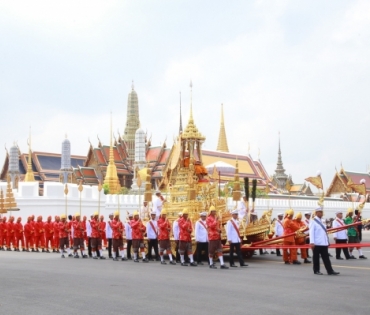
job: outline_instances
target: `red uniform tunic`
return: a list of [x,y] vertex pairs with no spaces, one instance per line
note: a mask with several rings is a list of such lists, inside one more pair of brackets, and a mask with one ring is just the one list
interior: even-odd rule
[[[295,238],[295,244],[298,245],[305,245],[305,240],[306,240],[305,236],[303,237]],[[292,220],[298,225],[299,228],[305,228],[306,226],[304,222],[296,220]],[[305,249],[301,249],[301,258],[303,259],[307,259],[307,250]]]
[[81,223],[83,227],[84,230],[83,237],[87,245],[88,241],[87,235],[86,224],[86,220],[83,220]]
[[132,240],[140,240],[144,239],[144,234],[146,230],[146,228],[142,222],[143,221],[137,220],[131,220],[130,223],[132,230]]
[[158,236],[158,240],[169,240],[170,237],[171,225],[167,219],[162,219],[164,218],[160,217],[157,223],[159,232]]
[[36,249],[37,248],[40,246],[43,250],[45,246],[45,238],[44,227],[44,223],[41,221],[36,221],[34,225],[35,230],[34,234],[35,240]]
[[[6,235],[7,237],[6,228],[6,221],[1,220],[0,223],[0,247],[4,247],[2,246],[6,245]],[[7,219],[5,218],[4,218],[5,220]]]
[[10,248],[10,244],[12,244],[15,248],[15,236],[14,223],[12,222],[8,222],[7,225],[7,247]]
[[69,229],[68,224],[67,222],[63,222],[61,221],[57,223],[57,226],[59,234],[59,238],[68,238],[69,234]]
[[70,244],[73,244],[73,238],[74,236],[72,234],[72,229],[74,220],[70,220],[72,221],[68,221],[69,236]]
[[53,238],[54,230],[53,223],[48,221],[44,223],[45,239],[45,247],[48,248],[50,243],[51,248],[55,249],[54,248],[54,243]]
[[206,225],[208,228],[208,238],[210,241],[215,240],[220,240],[221,238],[219,231],[219,223],[215,217],[211,215],[209,215],[206,220]]
[[73,226],[73,230],[74,232],[73,231],[74,238],[83,238],[84,230],[83,225],[81,221],[74,221],[72,225]]
[[91,227],[91,238],[100,238],[99,226],[99,222],[95,219],[93,219],[90,221]]
[[55,221],[52,224],[54,232],[53,235],[53,242],[54,246],[53,244],[55,250],[57,250],[59,247],[60,238],[59,235],[59,229],[58,225],[60,221],[59,222]]
[[[299,229],[299,225],[294,221],[290,218],[288,217],[284,219],[283,223],[284,231],[284,235],[287,235],[293,233]],[[297,249],[293,248],[289,249],[284,249],[283,252],[283,260],[286,262],[292,262],[297,260]],[[293,235],[288,237],[284,238],[283,244],[286,245],[295,245],[295,236]]]
[[21,249],[25,248],[24,247],[24,233],[23,226],[21,222],[17,222],[14,224],[15,234],[15,248],[18,248],[19,246],[19,242],[21,242]]
[[28,222],[24,225],[24,229],[25,243],[26,243],[25,245],[26,249],[29,249],[29,247],[33,248],[33,236],[34,232],[33,227],[31,223],[32,222]]
[[102,242],[102,244],[104,247],[107,241],[106,236],[106,222],[102,221],[99,222],[99,223],[101,234]]
[[187,220],[183,217],[179,219],[178,223],[180,232],[179,233],[179,240],[182,241],[191,242],[191,235],[193,228],[192,230],[192,225],[191,221],[187,219]]
[[31,240],[32,242],[31,247],[34,247],[35,245],[35,226],[36,222],[33,220],[31,220],[30,225],[31,223],[33,233],[32,234]]
[[112,238],[115,239],[121,239],[123,238],[122,234],[124,230],[124,227],[121,221],[118,221],[114,219],[115,220],[112,220],[111,224],[110,224],[112,228]]

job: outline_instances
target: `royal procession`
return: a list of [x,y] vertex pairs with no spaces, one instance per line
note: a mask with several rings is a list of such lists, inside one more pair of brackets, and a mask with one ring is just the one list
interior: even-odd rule
[[0,0],[0,127],[0,246],[0,315],[122,314],[255,314],[309,315],[366,314],[370,276],[370,151],[368,146],[370,61],[370,5],[368,1],[272,1],[260,0],[224,2],[218,1],[90,1]]

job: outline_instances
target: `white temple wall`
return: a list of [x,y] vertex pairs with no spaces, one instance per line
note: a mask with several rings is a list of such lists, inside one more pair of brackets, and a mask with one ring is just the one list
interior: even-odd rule
[[[64,184],[52,182],[44,184],[44,196],[38,196],[38,182],[28,183],[20,182],[18,191],[13,190],[17,205],[20,210],[11,214],[22,217],[22,222],[26,222],[28,216],[34,214],[35,216],[42,215],[44,220],[49,215],[60,215],[66,212],[66,199],[64,193]],[[111,213],[118,209],[126,216],[127,212],[132,212],[139,209],[144,200],[144,195],[104,195],[103,190],[100,193],[100,213],[106,217]],[[260,215],[269,208],[273,208],[273,217],[276,217],[278,212],[284,212],[289,208],[293,208],[295,212],[301,212],[312,211],[318,207],[317,200],[307,200],[301,199],[297,200],[279,199],[256,199],[255,207],[258,215]],[[99,192],[97,186],[83,186],[83,190],[81,194],[81,214],[88,216],[99,209]],[[76,184],[68,184],[67,207],[67,214],[74,214],[80,211],[80,193]],[[356,207],[358,203],[335,201],[325,201],[324,210],[324,216],[327,218],[334,218],[336,210],[341,210],[345,213],[349,207]],[[363,213],[364,218],[370,218],[370,205],[366,203]],[[228,197],[227,206],[229,210],[235,209],[236,203]],[[6,194],[6,183],[0,182],[0,188]]]

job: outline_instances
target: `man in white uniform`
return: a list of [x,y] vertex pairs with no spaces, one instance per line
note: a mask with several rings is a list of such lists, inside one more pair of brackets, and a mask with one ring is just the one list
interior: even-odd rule
[[328,251],[329,239],[327,233],[326,227],[321,221],[323,214],[323,209],[320,207],[315,210],[316,215],[314,219],[310,223],[309,229],[310,239],[310,244],[313,251],[313,270],[315,275],[324,275],[320,271],[320,255],[329,276],[330,275],[337,275],[340,273],[334,271],[331,264]]
[[229,243],[230,249],[230,267],[237,267],[234,263],[234,249],[236,253],[241,267],[249,265],[245,264],[243,259],[241,255],[241,241],[239,229],[239,225],[240,223],[238,219],[238,215],[239,211],[236,209],[230,214],[232,214],[232,218],[227,222],[226,229],[227,239]]
[[[89,257],[92,257],[92,253],[91,240],[91,233],[92,231],[90,221],[91,220],[87,220],[86,225],[86,232],[88,239],[88,253]],[[93,215],[90,215],[90,219],[94,218],[93,217]]]
[[127,259],[131,260],[132,259],[131,255],[132,239],[132,229],[130,223],[130,222],[133,218],[133,215],[130,213],[128,216],[128,221],[126,221],[125,225],[126,243],[127,241],[126,249],[126,253]]
[[[309,212],[305,212],[304,217],[305,215],[305,219],[302,221],[307,227],[308,228],[309,228],[310,221],[311,217],[311,213]],[[307,237],[306,238],[306,244],[310,244],[310,240],[309,236]],[[309,254],[309,249],[306,249],[307,253],[307,258],[311,258],[311,256]],[[303,233],[308,234],[309,234],[309,233],[308,229],[306,232]]]
[[[282,219],[283,221],[283,213],[278,213],[278,217],[275,222],[275,237],[280,237],[284,236],[284,229]],[[276,255],[278,256],[282,256],[279,248],[277,248],[276,251]]]
[[[333,233],[333,237],[337,245],[338,244],[347,244],[348,238],[347,233],[347,229],[344,229]],[[333,222],[332,227],[335,228],[342,227],[346,225],[342,219],[343,215],[342,211],[337,211],[336,214],[336,218]],[[347,260],[350,259],[350,255],[347,247],[343,248],[336,248],[336,259],[339,260],[344,260],[341,256],[341,251],[343,250],[344,255]]]
[[242,198],[242,200],[238,201],[237,207],[238,213],[238,219],[242,221],[245,217],[247,213],[247,208],[246,203],[247,199],[244,195]]
[[150,218],[150,211],[149,206],[147,201],[144,201],[142,207],[141,205],[140,214],[140,218],[143,220],[147,220],[145,219]]
[[180,263],[180,255],[178,250],[179,248],[179,229],[178,222],[182,215],[181,211],[178,215],[178,219],[174,220],[173,225],[173,234],[176,245],[176,250],[175,248],[176,254],[176,263]]
[[196,222],[195,227],[195,236],[197,247],[196,246],[196,250],[197,256],[196,254],[198,266],[199,265],[203,265],[202,259],[202,251],[204,251],[208,262],[208,235],[206,221],[207,212],[204,212],[200,213],[200,219]]
[[160,261],[159,253],[158,248],[158,227],[156,217],[156,212],[152,211],[154,212],[151,212],[151,220],[147,222],[146,227],[147,236],[148,240],[148,258],[150,261],[154,261],[154,259],[152,256],[152,250],[154,247],[155,257],[156,261]]
[[153,210],[156,214],[156,219],[158,220],[159,217],[163,207],[164,199],[161,195],[161,193],[160,191],[156,191],[156,198],[153,203]]
[[113,213],[112,213],[110,214],[109,215],[109,219],[106,226],[106,237],[108,241],[108,247],[107,245],[108,253],[109,258],[113,258],[112,253],[112,229],[111,225],[113,218]]

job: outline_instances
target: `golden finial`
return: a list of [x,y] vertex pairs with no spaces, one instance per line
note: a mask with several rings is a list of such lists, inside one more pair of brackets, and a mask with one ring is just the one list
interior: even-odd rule
[[31,127],[30,125],[29,131],[29,135],[28,144],[29,148],[28,157],[27,170],[24,181],[27,182],[33,182],[35,181],[34,174],[32,168],[32,162],[31,139]]
[[132,80],[132,90],[134,90],[134,80]]
[[221,104],[221,118],[219,135],[217,149],[217,151],[225,152],[229,152],[227,141],[226,132],[225,130],[224,119],[223,104]]

